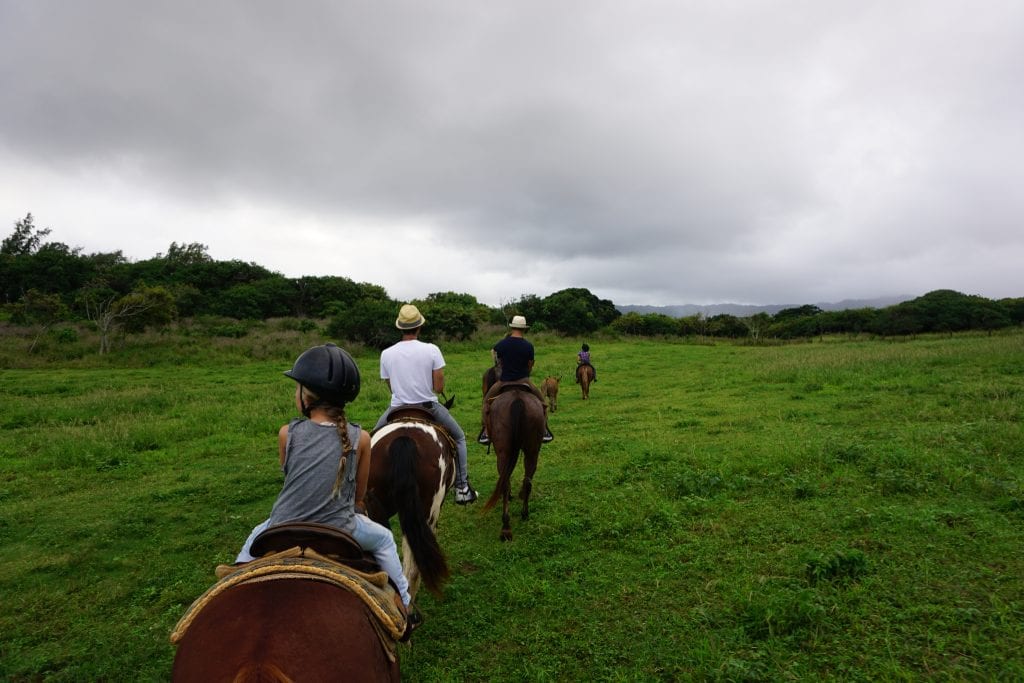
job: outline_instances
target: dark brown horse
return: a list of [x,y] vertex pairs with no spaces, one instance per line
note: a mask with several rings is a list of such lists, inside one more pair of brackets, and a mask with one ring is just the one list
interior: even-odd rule
[[490,510],[501,497],[503,503],[501,540],[511,540],[509,509],[511,478],[521,451],[524,457],[524,475],[519,497],[522,501],[521,519],[527,520],[529,515],[529,498],[532,488],[532,479],[536,470],[545,427],[544,403],[527,387],[507,383],[492,401],[487,420],[487,432],[497,455],[498,480],[494,491],[483,509]]
[[224,681],[241,683],[303,681],[400,681],[398,660],[390,656],[372,622],[373,616],[359,597],[340,587],[319,581],[291,579],[240,584],[223,592],[199,613],[178,644],[172,675],[173,681]]
[[500,364],[495,364],[484,372],[482,379],[482,392],[484,397],[493,384],[500,378],[501,368]]
[[594,378],[595,374],[594,368],[588,364],[584,364],[577,367],[577,378],[581,388],[583,401],[589,399],[589,395],[590,385]]
[[439,595],[450,573],[444,554],[438,543],[435,532],[442,504],[455,479],[455,448],[450,436],[441,426],[430,421],[430,413],[413,408],[392,411],[389,422],[372,434],[372,458],[366,498],[367,514],[375,521],[389,527],[391,517],[398,515],[402,533],[403,572],[408,580],[410,594],[414,599],[421,580],[428,590]]

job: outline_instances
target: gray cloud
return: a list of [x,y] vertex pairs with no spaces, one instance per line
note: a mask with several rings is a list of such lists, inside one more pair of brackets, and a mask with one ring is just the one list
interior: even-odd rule
[[[31,210],[62,239],[94,250],[134,245],[133,257],[146,258],[175,240],[208,242],[215,257],[251,259],[290,275],[331,272],[381,284],[405,299],[447,289],[470,292],[487,301],[581,285],[617,303],[808,302],[953,288],[994,297],[1022,295],[1015,266],[1024,254],[1021,229],[1024,138],[1021,133],[1024,7],[1014,2],[789,2],[689,5],[667,2],[528,2],[499,7],[469,3],[63,2],[0,1],[0,154],[9,191],[0,203],[11,222]],[[298,235],[317,242],[304,250]]]

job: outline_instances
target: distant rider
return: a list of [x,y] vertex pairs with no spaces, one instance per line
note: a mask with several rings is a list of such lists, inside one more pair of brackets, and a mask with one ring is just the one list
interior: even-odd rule
[[482,444],[489,444],[490,440],[487,431],[487,418],[489,413],[491,400],[497,395],[504,384],[513,382],[525,385],[534,393],[545,407],[545,432],[541,441],[548,443],[554,438],[547,425],[547,408],[540,390],[529,379],[534,364],[535,354],[533,344],[524,338],[524,333],[529,327],[524,316],[516,315],[509,325],[509,334],[494,345],[492,350],[495,358],[500,362],[501,372],[499,380],[492,385],[484,397],[482,408],[482,428],[477,440]]

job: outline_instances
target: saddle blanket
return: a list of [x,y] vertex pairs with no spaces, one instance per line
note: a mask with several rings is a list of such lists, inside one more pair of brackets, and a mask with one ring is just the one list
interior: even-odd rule
[[406,617],[394,602],[395,591],[389,583],[386,572],[364,573],[325,557],[308,548],[295,548],[258,559],[241,566],[235,571],[221,579],[194,601],[181,618],[170,636],[171,643],[177,644],[201,610],[220,594],[238,585],[273,580],[294,579],[326,582],[348,591],[360,598],[375,617],[372,621],[388,652],[393,654],[396,641],[405,633]]

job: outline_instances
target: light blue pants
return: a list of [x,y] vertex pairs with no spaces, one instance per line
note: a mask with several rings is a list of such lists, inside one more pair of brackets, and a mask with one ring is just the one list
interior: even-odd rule
[[[404,575],[393,535],[390,529],[373,521],[365,515],[355,514],[355,528],[350,535],[363,549],[371,554],[377,563],[387,574],[397,587],[404,605],[408,606],[411,600],[408,590],[408,583]],[[249,552],[255,538],[270,525],[267,519],[253,529],[236,558],[236,563],[247,562],[257,559]]]
[[[456,448],[456,488],[465,488],[468,484],[468,451],[465,433],[457,422],[444,405],[437,401],[432,401],[429,410],[436,421],[442,425],[451,435],[455,442]],[[388,415],[394,408],[389,407],[378,420],[373,430],[378,429],[386,423]],[[420,408],[423,404],[415,404]]]

